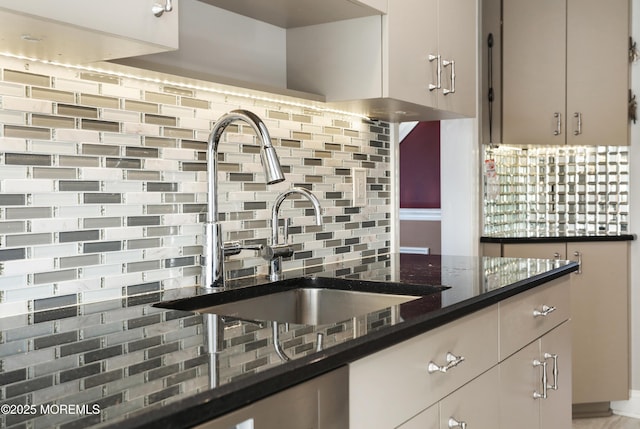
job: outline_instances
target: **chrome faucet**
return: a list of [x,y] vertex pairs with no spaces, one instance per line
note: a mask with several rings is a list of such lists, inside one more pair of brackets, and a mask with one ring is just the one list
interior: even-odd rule
[[282,257],[292,256],[293,252],[293,247],[287,244],[290,219],[285,219],[284,225],[283,242],[279,244],[279,229],[278,227],[280,206],[288,196],[295,194],[301,195],[309,200],[312,204],[315,214],[316,225],[322,225],[321,208],[320,203],[316,196],[304,188],[293,188],[283,192],[275,200],[272,210],[272,245],[268,247],[267,252],[264,257],[270,261],[269,278],[273,281],[282,279]]
[[224,256],[240,252],[237,245],[233,250],[226,251],[222,239],[221,225],[218,221],[217,178],[218,169],[217,154],[219,141],[227,126],[236,121],[243,121],[250,125],[257,135],[261,149],[261,160],[265,174],[265,180],[267,184],[279,183],[285,179],[275,149],[272,144],[266,125],[258,116],[251,112],[244,110],[234,110],[222,116],[214,125],[209,137],[207,153],[208,165],[207,173],[208,193],[207,213],[204,233],[205,241],[203,248],[202,269],[203,282],[204,287],[220,287],[224,285]]

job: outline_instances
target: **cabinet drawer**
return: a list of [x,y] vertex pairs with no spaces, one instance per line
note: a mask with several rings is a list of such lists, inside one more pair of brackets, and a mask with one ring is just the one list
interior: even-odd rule
[[504,359],[569,318],[570,312],[570,279],[566,276],[499,303],[500,349],[500,360]]
[[[497,304],[438,328],[350,364],[349,377],[350,427],[353,429],[379,427],[395,427],[428,407],[488,369],[498,363],[498,319]],[[437,371],[429,372],[430,363],[443,367],[447,365],[447,353],[464,357],[463,361],[444,372]]]

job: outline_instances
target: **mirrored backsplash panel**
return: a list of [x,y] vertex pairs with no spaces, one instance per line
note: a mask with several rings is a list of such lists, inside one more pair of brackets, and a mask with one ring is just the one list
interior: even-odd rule
[[[264,119],[285,172],[286,182],[265,186],[259,147],[251,127],[240,124],[229,125],[219,145],[218,201],[224,240],[237,240],[245,244],[267,244],[271,237],[271,208],[278,193],[297,185],[317,195],[323,208],[323,226],[315,226],[310,204],[306,200],[291,198],[282,205],[281,216],[293,219],[290,239],[296,253],[285,261],[283,269],[313,269],[325,263],[387,254],[390,246],[391,176],[389,124],[326,109],[323,104],[284,96],[276,100],[264,92],[252,97],[241,88],[220,87],[210,83],[165,76],[167,80],[148,77],[143,70],[127,69],[129,75],[39,63],[0,56],[0,316],[126,297],[134,291],[150,293],[199,283],[207,195],[206,176],[206,152],[208,135],[217,118],[234,109],[248,109]],[[227,258],[228,279],[266,274],[268,263],[250,251]],[[352,168],[364,168],[367,173],[366,205],[353,206]]]
[[629,148],[624,146],[609,146],[587,147],[562,146],[527,148],[485,146],[484,151],[484,235],[509,234],[566,234],[629,233]]

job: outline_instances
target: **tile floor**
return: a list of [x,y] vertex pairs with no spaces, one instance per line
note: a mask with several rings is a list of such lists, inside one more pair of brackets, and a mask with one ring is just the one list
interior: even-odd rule
[[640,429],[640,420],[615,415],[610,417],[604,418],[578,419],[573,420],[572,429]]

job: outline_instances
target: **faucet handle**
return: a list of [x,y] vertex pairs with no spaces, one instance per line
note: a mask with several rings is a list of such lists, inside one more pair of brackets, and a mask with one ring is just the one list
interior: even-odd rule
[[225,242],[223,246],[223,250],[224,256],[230,256],[239,254],[243,250],[252,250],[258,252],[262,256],[265,252],[265,245],[261,244],[241,245],[239,241],[228,241],[230,242]]

